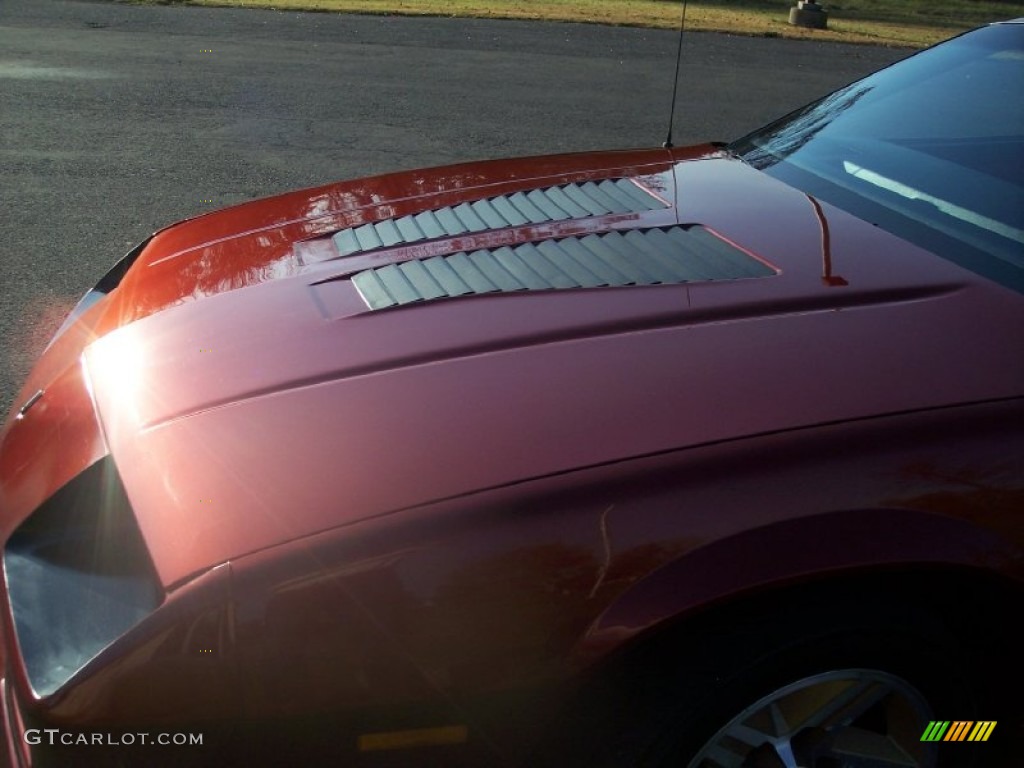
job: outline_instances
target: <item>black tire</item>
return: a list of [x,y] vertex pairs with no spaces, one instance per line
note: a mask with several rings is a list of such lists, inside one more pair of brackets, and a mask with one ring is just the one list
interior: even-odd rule
[[[868,606],[840,594],[831,605],[802,610],[802,623],[813,620],[815,628],[802,627],[788,606],[777,604],[774,617],[761,610],[754,635],[749,620],[724,637],[702,673],[684,665],[675,680],[689,691],[670,707],[672,715],[639,764],[659,768],[705,768],[715,763],[695,760],[712,745],[735,745],[730,751],[741,753],[748,748],[722,735],[728,724],[736,724],[741,714],[763,719],[769,715],[768,702],[779,704],[816,700],[823,715],[830,705],[827,692],[846,684],[845,696],[863,687],[863,704],[877,695],[883,697],[866,709],[855,707],[829,727],[803,728],[789,724],[798,757],[791,762],[804,768],[841,768],[876,764],[849,758],[851,739],[867,743],[884,737],[909,755],[915,768],[996,768],[997,757],[990,743],[926,743],[919,741],[931,720],[970,721],[996,720],[1002,707],[989,690],[991,670],[951,627],[908,600]],[[767,738],[761,746],[748,752],[742,768],[780,768],[787,765]],[[902,763],[893,756],[887,762],[867,745],[880,767]]]
[[[813,729],[796,728],[795,742],[803,752],[800,768],[843,768],[868,765],[842,756],[851,738],[890,737],[912,756],[919,768],[1010,768],[1009,757],[999,753],[1000,743],[1013,737],[1017,705],[999,687],[1017,674],[1011,646],[996,640],[974,621],[944,617],[942,600],[930,606],[919,590],[892,588],[882,601],[877,591],[840,585],[822,589],[797,590],[742,604],[666,631],[634,649],[588,695],[575,720],[576,743],[585,744],[582,752],[558,752],[557,764],[654,768],[697,768],[694,760],[738,714],[794,685],[840,685],[840,678],[870,682],[883,697],[844,726],[842,721]],[[929,721],[1000,721],[991,742],[921,744],[920,740]],[[757,763],[752,748],[743,768],[787,765],[765,757]],[[825,690],[801,692],[790,704]],[[774,750],[762,747],[762,756]]]

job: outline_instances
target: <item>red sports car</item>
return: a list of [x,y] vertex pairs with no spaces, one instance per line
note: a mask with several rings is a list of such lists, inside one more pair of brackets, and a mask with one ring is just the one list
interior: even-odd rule
[[691,768],[875,768],[1008,765],[1020,752],[1020,639],[1009,627],[1021,615],[1024,555],[1024,21],[991,25],[922,53],[822,99],[734,143],[495,161],[342,182],[221,210],[161,230],[127,255],[83,299],[34,369],[0,435],[0,481],[3,758],[13,765],[681,766]]

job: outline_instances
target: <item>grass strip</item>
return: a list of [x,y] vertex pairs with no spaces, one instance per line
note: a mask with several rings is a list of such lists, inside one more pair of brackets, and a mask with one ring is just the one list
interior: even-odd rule
[[[922,48],[976,26],[998,20],[1024,17],[1024,3],[999,0],[841,0],[821,3],[829,13],[828,30],[809,30],[788,25],[788,13],[796,0],[708,0],[690,3],[687,13],[688,29],[757,36],[795,38]],[[192,5],[391,15],[494,18],[592,23],[669,29],[678,27],[681,5],[680,0],[130,0],[134,2],[167,5]]]

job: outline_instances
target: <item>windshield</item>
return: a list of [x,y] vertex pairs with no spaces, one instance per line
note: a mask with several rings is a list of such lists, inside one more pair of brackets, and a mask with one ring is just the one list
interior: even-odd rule
[[980,29],[913,57],[836,92],[734,143],[730,148],[750,164],[783,181],[972,270],[1024,292],[1024,24],[1000,24]]

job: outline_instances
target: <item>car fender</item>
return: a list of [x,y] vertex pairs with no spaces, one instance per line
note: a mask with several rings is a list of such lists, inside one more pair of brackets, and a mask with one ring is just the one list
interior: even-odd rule
[[[771,524],[709,544],[666,564],[619,596],[587,631],[578,651],[585,656],[601,652],[665,623],[725,601],[740,599],[753,591],[751,584],[768,590],[810,579],[822,580],[859,571],[864,572],[882,569],[930,569],[941,568],[990,570],[1011,564],[1016,556],[1010,542],[991,531],[960,519],[913,509],[862,509],[834,512]],[[721,567],[722,562],[734,564],[726,570]]]

